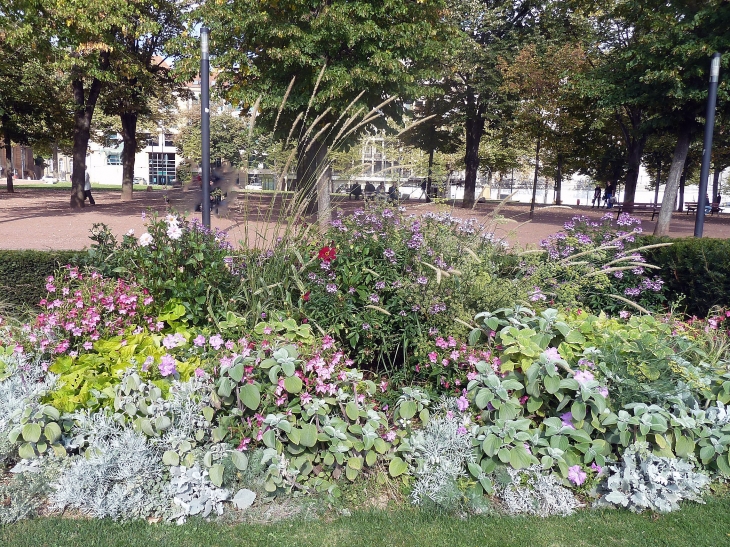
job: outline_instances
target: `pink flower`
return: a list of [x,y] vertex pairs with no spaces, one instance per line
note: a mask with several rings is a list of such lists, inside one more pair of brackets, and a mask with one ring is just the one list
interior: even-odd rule
[[381,392],[385,392],[387,390],[388,386],[388,382],[384,380],[382,380],[379,386],[381,390]]
[[579,486],[583,484],[587,477],[587,475],[578,464],[573,466],[569,467],[568,474],[568,480]]
[[391,430],[386,433],[384,437],[386,441],[391,442],[392,442],[395,440],[396,436],[396,432],[393,430]]
[[594,376],[591,372],[578,370],[574,375],[574,379],[580,384],[584,384],[594,380]]
[[325,335],[322,341],[322,348],[326,350],[332,348],[334,343],[334,339],[330,336],[329,335]]
[[305,405],[309,404],[312,400],[312,398],[311,394],[305,392],[300,396],[300,400],[301,404]]
[[572,414],[571,412],[567,412],[561,415],[560,416],[561,420],[564,427],[568,427],[572,429],[576,429],[572,422]]
[[591,465],[591,470],[593,470],[597,474],[601,474],[602,472],[602,467],[594,462]]
[[205,376],[205,371],[201,368],[199,367],[195,369],[194,373],[195,377],[200,378]]
[[631,314],[627,311],[623,310],[619,312],[619,317],[622,319],[628,319],[630,315]]
[[176,367],[175,358],[168,354],[162,356],[160,365],[159,366],[159,370],[160,374],[164,377],[172,375],[177,372]]
[[193,341],[193,344],[198,347],[201,347],[205,345],[206,339],[203,335],[199,334]]
[[468,399],[464,396],[463,395],[456,400],[457,407],[459,411],[464,412],[469,407],[469,403]]
[[427,354],[429,359],[432,363],[436,363],[438,359],[438,354],[435,352],[431,352]]
[[93,347],[93,343],[89,341],[88,341],[83,344],[83,348],[88,351],[89,349],[90,351]]
[[271,327],[267,326],[263,329],[263,333],[267,335],[271,334],[273,332]]
[[213,348],[217,350],[220,349],[224,342],[222,338],[218,335],[217,334],[209,338],[209,343]]
[[557,348],[551,347],[549,348],[548,348],[544,351],[544,355],[551,361],[562,360],[562,358],[559,353]]

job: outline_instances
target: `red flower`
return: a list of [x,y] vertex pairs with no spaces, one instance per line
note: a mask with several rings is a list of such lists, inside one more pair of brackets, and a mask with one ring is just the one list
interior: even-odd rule
[[308,291],[301,297],[303,301],[308,302],[310,298],[310,291]]
[[336,247],[331,247],[325,246],[320,249],[318,254],[318,258],[326,262],[332,261],[336,259]]

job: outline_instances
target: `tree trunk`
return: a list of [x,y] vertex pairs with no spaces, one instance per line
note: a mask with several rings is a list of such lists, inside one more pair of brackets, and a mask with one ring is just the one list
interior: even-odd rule
[[685,166],[682,173],[679,184],[678,195],[677,212],[682,212],[684,208],[684,197],[686,181],[687,166],[685,162]]
[[11,141],[9,137],[9,133],[6,133],[4,137],[4,143],[6,158],[6,170],[7,192],[10,193],[14,193],[13,178],[12,155],[12,145]]
[[658,202],[658,196],[660,183],[661,165],[661,161],[659,161],[657,166],[657,170],[655,184],[655,188],[654,205],[656,208],[656,206]]
[[562,184],[562,170],[563,158],[562,154],[557,154],[557,166],[555,182],[555,204],[559,206],[562,202],[561,194]]
[[[475,193],[477,176],[479,168],[479,145],[484,132],[485,124],[484,114],[481,106],[473,110],[474,114],[466,118],[465,163],[465,174],[464,195],[462,205],[463,208],[473,208],[475,204]],[[472,95],[467,99],[471,102],[476,100]]]
[[135,162],[135,158],[137,146],[136,130],[138,115],[136,112],[127,112],[120,115],[122,128],[122,136],[124,145],[121,157],[123,167],[121,201],[131,201],[133,194],[133,185]]
[[713,175],[712,194],[710,197],[710,202],[714,204],[715,200],[719,193],[719,179],[722,169],[715,168]]
[[691,129],[689,124],[683,124],[680,128],[678,133],[677,142],[667,180],[661,207],[653,235],[658,236],[667,236],[669,233],[671,218],[677,196],[677,192],[687,156],[691,139]]
[[533,184],[532,194],[531,205],[529,213],[529,219],[532,220],[534,213],[538,180],[539,166],[539,157],[541,140],[538,132],[538,136],[536,144],[535,163],[534,179]]
[[433,147],[431,147],[429,151],[428,170],[427,174],[426,189],[426,202],[428,203],[432,200],[430,199],[432,180],[432,173],[434,153]]
[[54,141],[53,150],[53,176],[57,179],[59,178],[58,159],[58,141]]
[[324,226],[330,220],[330,198],[328,190],[329,186],[329,168],[326,164],[327,146],[320,141],[307,141],[299,144],[297,171],[296,190],[299,194],[300,203],[303,207],[306,215],[317,214],[320,225]]
[[[72,81],[72,85],[75,107],[74,113],[73,158],[72,189],[70,203],[71,208],[84,207],[84,189],[86,169],[86,153],[90,136],[91,123],[97,100],[103,84],[99,79],[94,78],[89,89],[88,97],[85,97],[83,76],[79,76]],[[100,68],[105,71],[109,65],[109,52],[101,52]]]
[[624,139],[626,143],[627,157],[627,171],[625,181],[625,185],[623,202],[623,209],[627,212],[632,212],[643,152],[647,137],[645,135],[641,136],[641,128],[643,117],[643,112],[639,109],[628,109],[626,114],[631,127],[630,130],[619,114],[616,118],[624,135]]

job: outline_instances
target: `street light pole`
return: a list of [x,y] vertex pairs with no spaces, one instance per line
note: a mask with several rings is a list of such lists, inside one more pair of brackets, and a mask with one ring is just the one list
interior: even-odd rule
[[201,122],[202,168],[201,178],[202,190],[202,222],[205,227],[210,228],[210,120],[209,97],[209,29],[203,26],[200,31],[201,51]]
[[721,55],[718,51],[712,57],[710,75],[704,137],[704,145],[700,176],[698,200],[694,233],[694,237],[701,238],[703,234],[707,188],[711,155],[717,94]]

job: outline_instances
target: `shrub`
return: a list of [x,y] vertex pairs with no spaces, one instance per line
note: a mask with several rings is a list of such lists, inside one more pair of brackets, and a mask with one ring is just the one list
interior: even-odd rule
[[534,280],[535,287],[530,295],[530,301],[538,302],[550,299],[556,303],[570,306],[581,305],[595,311],[617,312],[635,303],[651,311],[663,309],[667,299],[663,293],[663,279],[648,274],[654,267],[640,254],[645,250],[641,247],[628,248],[641,233],[640,220],[624,213],[616,221],[609,212],[598,221],[582,216],[577,216],[565,223],[563,231],[550,236],[539,244],[546,254],[539,257],[537,264],[526,259],[521,266],[528,280]]
[[421,218],[405,217],[395,208],[373,206],[347,217],[336,219],[322,239],[328,243],[312,246],[311,257],[302,274],[303,283],[302,308],[305,317],[349,347],[356,363],[375,369],[382,365],[392,373],[392,364],[407,363],[419,342],[436,331],[445,335],[463,333],[465,327],[454,319],[468,320],[479,310],[512,302],[517,292],[513,286],[497,279],[493,256],[503,249],[483,236],[474,221],[462,221],[447,215],[428,214]]
[[89,252],[89,262],[104,275],[120,277],[130,282],[134,282],[148,290],[158,305],[158,312],[171,301],[181,302],[186,311],[185,319],[194,324],[207,324],[210,310],[215,309],[214,303],[223,304],[223,312],[229,299],[241,283],[238,277],[231,272],[237,269],[230,244],[226,240],[226,235],[219,231],[211,231],[195,220],[188,221],[171,214],[163,219],[151,218],[146,226],[148,231],[137,238],[128,232],[119,243],[105,224],[94,224],[91,239],[95,242]]
[[[680,302],[678,309],[691,316],[706,317],[713,307],[730,307],[730,240],[699,238],[683,238],[671,239],[672,245],[646,250],[645,255],[649,262],[662,268],[656,271],[662,278],[667,289],[667,299],[672,302]],[[669,238],[657,238],[645,236],[640,239],[641,246],[667,242]]]
[[26,251],[0,250],[0,316],[24,316],[32,310],[37,310],[38,302],[46,295],[45,284],[45,279],[56,271],[60,267],[67,264],[78,265],[80,261],[80,253],[73,251]]

